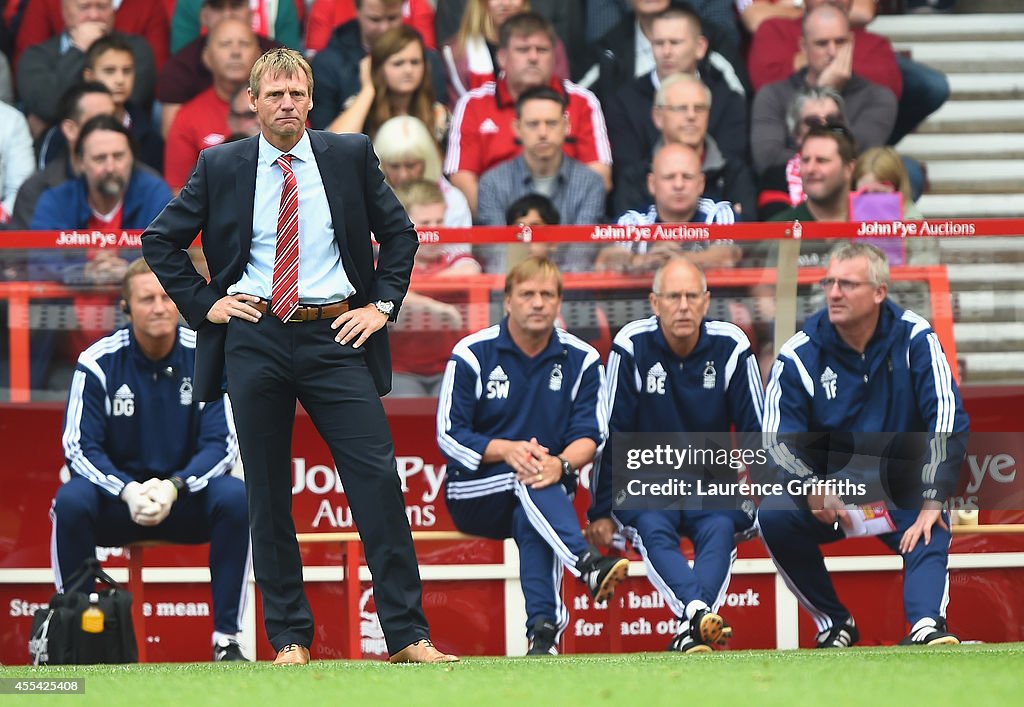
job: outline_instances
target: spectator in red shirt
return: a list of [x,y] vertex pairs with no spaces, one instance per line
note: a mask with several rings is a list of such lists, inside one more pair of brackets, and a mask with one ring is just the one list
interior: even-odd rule
[[[164,7],[153,0],[122,0],[115,9],[107,0],[71,0],[77,12],[90,6],[111,5],[110,9],[114,11],[113,29],[119,32],[143,37],[152,51],[158,70],[162,67],[169,55],[169,22]],[[30,0],[24,4],[24,13],[17,28],[14,61],[16,66],[25,49],[61,33],[65,28],[67,23],[64,6],[68,0]],[[16,10],[18,3],[10,1],[9,10]]]
[[[202,33],[171,56],[159,77],[157,89],[157,98],[161,103],[161,135],[166,138],[177,112],[182,105],[210,87],[212,83],[212,77],[203,60],[209,29],[223,19],[230,18],[238,19],[251,24],[252,12],[247,0],[204,0],[199,16]],[[261,54],[282,44],[257,34]]]
[[175,194],[183,187],[194,167],[202,149],[223,142],[231,133],[228,121],[231,99],[239,89],[247,83],[253,65],[260,54],[256,36],[246,22],[235,19],[224,19],[211,29],[203,56],[204,62],[214,78],[212,86],[184,105],[178,113],[168,135],[165,153],[165,176]]
[[[355,0],[313,0],[306,23],[305,54],[310,58],[326,46],[334,29],[356,17]],[[406,0],[402,6],[402,22],[420,32],[427,48],[436,49],[436,37],[434,25],[435,13],[431,0]]]
[[[863,27],[873,16],[873,8],[862,0],[806,0],[804,16],[824,4],[833,5],[846,14],[851,25],[853,40],[852,71],[863,78],[889,88],[899,100],[896,121],[888,140],[888,144],[895,144],[944,103],[950,95],[949,83],[944,74],[932,68],[895,53],[887,38],[866,31]],[[778,17],[761,23],[754,37],[748,57],[750,76],[756,90],[769,83],[783,79],[793,71],[799,70],[807,64],[807,58],[800,42],[802,19]],[[832,84],[833,89],[842,90],[841,86]]]
[[[773,17],[760,22],[752,41],[748,58],[748,68],[755,91],[770,83],[781,80],[807,65],[807,57],[801,42],[801,26],[805,13],[802,7],[791,17]],[[899,98],[902,94],[903,84],[893,47],[887,38],[867,31],[863,26],[856,26],[851,16],[850,21],[852,37],[852,70],[861,77],[888,88]],[[850,17],[851,0],[806,0],[806,11],[826,3],[837,6]],[[772,6],[782,7],[781,3]],[[838,90],[842,87],[832,85]]]
[[567,80],[560,81],[553,77],[555,34],[551,24],[539,14],[528,12],[509,18],[500,29],[498,58],[503,74],[497,82],[486,84],[462,97],[458,103],[453,117],[444,169],[451,177],[451,182],[465,194],[472,210],[476,212],[479,178],[487,169],[520,153],[512,127],[515,116],[515,100],[528,88],[545,85],[566,96],[569,133],[564,149],[567,155],[591,168],[603,178],[606,192],[611,186],[611,150],[600,104],[591,92]]

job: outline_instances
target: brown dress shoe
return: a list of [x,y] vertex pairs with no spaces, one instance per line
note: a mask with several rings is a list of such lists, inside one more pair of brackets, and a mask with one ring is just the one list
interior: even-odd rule
[[310,656],[309,649],[298,644],[288,644],[278,651],[277,655],[273,663],[275,665],[307,665],[310,661]]
[[389,663],[437,663],[458,662],[459,658],[454,655],[442,653],[434,647],[430,639],[422,639],[407,646],[389,658]]

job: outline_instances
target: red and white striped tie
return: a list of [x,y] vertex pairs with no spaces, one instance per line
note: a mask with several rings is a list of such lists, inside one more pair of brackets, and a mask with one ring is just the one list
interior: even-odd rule
[[291,165],[292,155],[286,154],[277,159],[277,163],[281,168],[283,175],[283,182],[280,203],[274,265],[272,279],[271,312],[282,321],[288,321],[298,308],[299,231],[298,226],[298,192],[296,179]]

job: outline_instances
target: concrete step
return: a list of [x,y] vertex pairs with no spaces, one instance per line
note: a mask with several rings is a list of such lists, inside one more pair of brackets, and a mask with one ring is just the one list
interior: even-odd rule
[[1017,218],[1024,217],[1024,199],[1017,195],[999,194],[925,194],[917,202],[920,209],[929,218]]
[[951,90],[951,100],[1010,100],[1024,98],[1024,73],[954,73],[947,75]]
[[990,263],[980,264],[952,264],[947,267],[947,274],[951,291],[955,292],[976,291],[989,291],[998,290],[1001,296],[1008,290],[1015,291],[1024,290],[1024,269],[1016,264],[1001,265]]
[[1000,160],[1005,159],[1024,159],[1024,133],[989,133],[964,135],[932,133],[930,134],[912,134],[903,139],[897,146],[901,154],[909,155],[926,162],[933,160],[986,159]]
[[930,185],[930,194],[955,194],[976,193],[983,194],[1005,192],[1016,196],[1008,197],[1019,201],[1021,189],[1024,184],[1024,160],[1014,160],[937,160],[929,161],[927,166]]
[[962,363],[961,372],[962,385],[1002,383],[1002,384],[1019,383],[1024,379],[1024,354],[1017,352],[984,352],[966,353],[962,355],[958,347],[958,357]]
[[1024,356],[1024,322],[999,322],[995,323],[985,322],[962,322],[954,324],[954,335],[958,353],[976,353],[1015,352]]
[[938,241],[940,262],[947,265],[960,264],[1001,264],[1024,261],[1024,237],[972,237],[970,238],[942,238]]
[[954,321],[966,323],[1019,321],[1024,318],[1024,292],[972,291],[953,293],[953,301]]
[[869,25],[870,31],[884,35],[894,42],[910,43],[958,40],[991,40],[1024,38],[1024,14],[960,14],[956,15],[889,15],[876,17]]
[[916,129],[918,133],[961,133],[1024,132],[1024,100],[983,100],[975,101],[959,100],[948,102],[941,107]]
[[914,59],[947,73],[994,72],[1015,72],[1024,71],[1024,41],[1018,40],[1005,41],[957,41],[926,43],[893,43],[897,51],[908,50]]

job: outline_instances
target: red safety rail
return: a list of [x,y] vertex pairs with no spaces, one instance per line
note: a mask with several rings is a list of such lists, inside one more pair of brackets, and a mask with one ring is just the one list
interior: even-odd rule
[[[610,245],[646,241],[671,241],[694,242],[722,239],[744,241],[890,238],[905,240],[910,238],[1012,236],[1024,235],[1024,221],[1017,219],[983,219],[979,220],[905,221],[850,223],[785,222],[736,224],[731,226],[684,224],[511,227],[421,230],[419,236],[422,244],[465,243],[484,245],[541,242],[581,242]],[[52,283],[0,282],[0,298],[9,301],[11,402],[29,401],[29,305],[32,300],[62,299],[83,291]],[[103,232],[83,230],[59,231],[7,231],[0,242],[0,250],[43,249],[100,250],[114,248],[140,248],[140,231]],[[959,380],[948,281],[943,266],[892,267],[892,279],[925,281],[928,285],[932,307],[932,322]],[[493,293],[503,288],[504,278],[500,275],[478,275],[452,280],[417,278],[414,289],[423,293],[468,292],[470,318],[466,325],[472,330],[489,326],[487,305]],[[566,289],[629,290],[649,287],[649,278],[595,273],[565,275]],[[709,282],[717,287],[746,286],[775,282],[775,271],[760,269],[712,269],[707,272]],[[811,284],[822,276],[822,270],[804,268],[797,275],[799,284]],[[98,288],[91,291],[115,293],[117,288]]]

